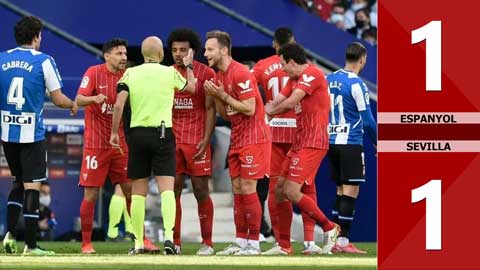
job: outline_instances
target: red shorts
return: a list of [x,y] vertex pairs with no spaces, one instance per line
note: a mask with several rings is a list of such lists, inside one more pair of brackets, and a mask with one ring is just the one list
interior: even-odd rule
[[176,144],[176,174],[186,174],[192,176],[207,176],[211,175],[212,171],[211,156],[211,152],[210,145],[208,145],[205,151],[201,156],[194,160],[193,157],[198,151],[195,144]]
[[124,149],[123,157],[118,149],[103,149],[83,148],[83,156],[79,182],[79,186],[86,187],[103,187],[107,176],[113,184],[129,182],[127,176],[128,156],[128,150]]
[[240,148],[236,149],[230,149],[228,155],[228,160],[229,172],[232,180],[239,177],[243,179],[255,180],[256,179],[262,179],[270,174],[270,169],[271,143],[265,143],[263,144],[257,144],[244,146]]
[[270,176],[273,177],[277,177],[281,175],[282,169],[282,165],[287,156],[288,151],[290,150],[291,144],[287,143],[272,143],[271,160],[271,171]]
[[284,162],[282,166],[282,176],[288,180],[304,185],[302,184],[310,185],[315,182],[315,178],[319,167],[322,161],[328,150],[326,149],[304,148],[298,150],[292,150],[288,152],[287,157]]

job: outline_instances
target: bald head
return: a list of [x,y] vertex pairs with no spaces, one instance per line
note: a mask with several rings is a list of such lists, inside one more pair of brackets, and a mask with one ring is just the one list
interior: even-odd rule
[[160,62],[163,60],[164,54],[163,49],[163,45],[161,39],[155,36],[150,36],[143,40],[142,44],[141,45],[141,51],[144,58],[147,63],[147,60],[154,60]]

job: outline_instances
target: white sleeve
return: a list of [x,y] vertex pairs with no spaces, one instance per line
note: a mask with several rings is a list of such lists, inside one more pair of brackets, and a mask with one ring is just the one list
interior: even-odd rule
[[42,67],[45,81],[46,89],[49,92],[51,92],[58,89],[61,89],[62,85],[61,79],[55,64],[50,58],[48,58],[42,63]]
[[361,87],[359,83],[354,83],[351,88],[351,92],[353,99],[354,99],[358,109],[358,111],[362,111],[366,110],[366,103],[365,101],[363,92]]

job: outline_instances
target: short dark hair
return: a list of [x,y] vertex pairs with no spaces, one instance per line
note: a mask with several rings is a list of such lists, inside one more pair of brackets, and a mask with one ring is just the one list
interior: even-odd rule
[[32,16],[24,17],[17,22],[14,29],[15,38],[17,45],[24,45],[31,44],[34,38],[39,36],[41,31],[43,27],[43,23],[36,17]]
[[363,56],[367,54],[367,50],[366,50],[365,46],[358,42],[353,42],[347,46],[346,53],[346,61],[349,62],[356,62]]
[[114,47],[123,46],[128,47],[128,43],[127,40],[119,38],[114,38],[110,40],[103,44],[103,50],[102,48],[103,53],[110,53]]
[[274,39],[280,47],[290,42],[293,38],[293,33],[289,28],[283,27],[277,28],[274,34]]
[[206,36],[207,40],[212,38],[216,38],[219,44],[223,47],[227,47],[229,51],[229,55],[231,55],[232,44],[230,35],[226,32],[217,30],[212,31],[208,32]]
[[195,53],[198,53],[201,47],[201,42],[200,38],[198,34],[192,30],[187,28],[179,28],[170,33],[167,43],[168,43],[168,46],[171,50],[173,42],[189,42],[189,45]]
[[288,43],[283,46],[279,49],[278,55],[281,55],[286,62],[290,61],[292,59],[298,64],[306,64],[307,62],[307,58],[306,53],[303,47],[300,45],[296,43]]

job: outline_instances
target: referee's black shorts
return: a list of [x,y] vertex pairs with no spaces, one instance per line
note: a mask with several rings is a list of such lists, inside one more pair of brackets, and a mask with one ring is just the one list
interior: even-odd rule
[[165,128],[164,133],[162,138],[162,128],[135,127],[130,129],[129,134],[129,150],[128,173],[128,178],[133,180],[136,179],[150,177],[152,173],[156,176],[175,176],[176,163],[175,156],[175,139],[172,128]]

